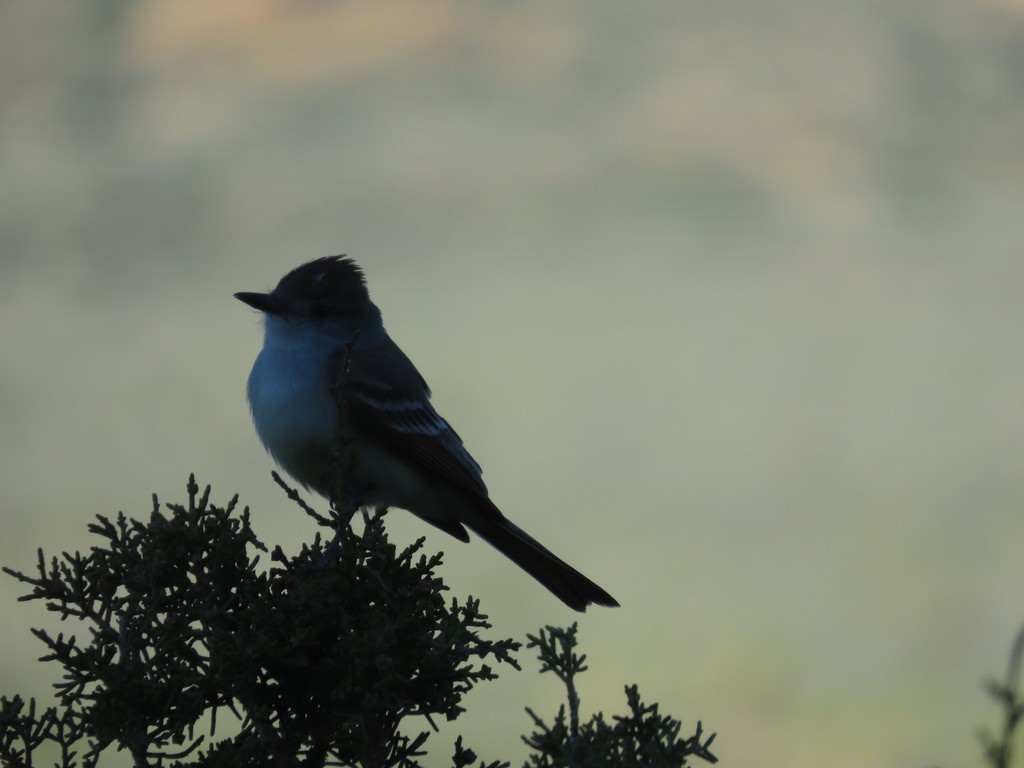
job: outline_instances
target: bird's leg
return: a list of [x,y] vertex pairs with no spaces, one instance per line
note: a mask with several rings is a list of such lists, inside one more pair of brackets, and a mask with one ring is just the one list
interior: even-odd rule
[[342,536],[351,531],[351,521],[359,507],[355,501],[356,495],[349,489],[344,489],[341,493],[330,499],[330,520],[334,535],[330,542],[326,545],[323,556],[325,560],[334,560],[340,552],[340,543]]

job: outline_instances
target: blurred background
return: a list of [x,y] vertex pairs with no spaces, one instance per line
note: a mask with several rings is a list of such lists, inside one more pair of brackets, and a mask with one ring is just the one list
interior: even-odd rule
[[[0,3],[0,564],[30,570],[38,546],[53,554],[92,545],[86,526],[95,514],[149,516],[150,494],[180,502],[189,471],[222,502],[238,492],[262,538],[294,552],[314,529],[280,494],[249,420],[243,386],[262,339],[259,318],[231,294],[271,288],[284,272],[313,257],[344,252],[361,262],[388,328],[434,388],[435,401],[481,463],[494,499],[517,522],[617,596],[623,608],[591,611],[579,620],[592,670],[580,681],[584,711],[622,712],[626,682],[690,727],[701,718],[726,766],[907,766],[980,764],[975,730],[998,721],[981,680],[1002,673],[1014,632],[1024,620],[1024,409],[1024,259],[1024,8],[1018,0],[963,0],[559,2],[201,0]],[[517,636],[578,618],[484,545],[463,546],[396,510],[388,525],[401,543],[422,535],[447,553],[446,576],[455,593],[481,596],[500,634]],[[523,654],[527,671],[482,688],[466,702],[470,714],[433,739],[432,765],[447,765],[456,732],[486,759],[524,760],[525,706],[552,712],[563,692]],[[22,587],[0,578],[0,689],[47,698],[57,670],[34,663],[42,650],[27,628],[53,624],[40,605],[17,603]]]

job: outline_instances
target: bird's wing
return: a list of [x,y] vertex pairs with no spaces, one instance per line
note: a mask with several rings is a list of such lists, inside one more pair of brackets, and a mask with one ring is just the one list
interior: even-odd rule
[[388,344],[379,344],[366,348],[357,346],[349,352],[350,362],[347,372],[343,371],[344,359],[337,360],[333,373],[340,377],[349,417],[365,436],[386,444],[411,461],[472,495],[487,498],[487,490],[481,476],[481,468],[465,448],[459,435],[435,410],[429,401],[430,391],[424,379],[400,349],[388,340]]

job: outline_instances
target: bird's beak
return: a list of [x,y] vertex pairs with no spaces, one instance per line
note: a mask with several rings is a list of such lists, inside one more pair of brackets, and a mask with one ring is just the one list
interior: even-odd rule
[[248,292],[241,292],[234,294],[235,298],[256,309],[267,314],[274,315],[280,315],[285,313],[288,309],[287,303],[273,293],[268,294]]

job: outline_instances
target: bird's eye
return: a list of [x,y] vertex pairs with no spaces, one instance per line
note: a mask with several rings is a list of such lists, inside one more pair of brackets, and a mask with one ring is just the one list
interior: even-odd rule
[[310,306],[309,313],[310,320],[318,321],[325,319],[329,313],[329,308],[324,304],[314,304]]

